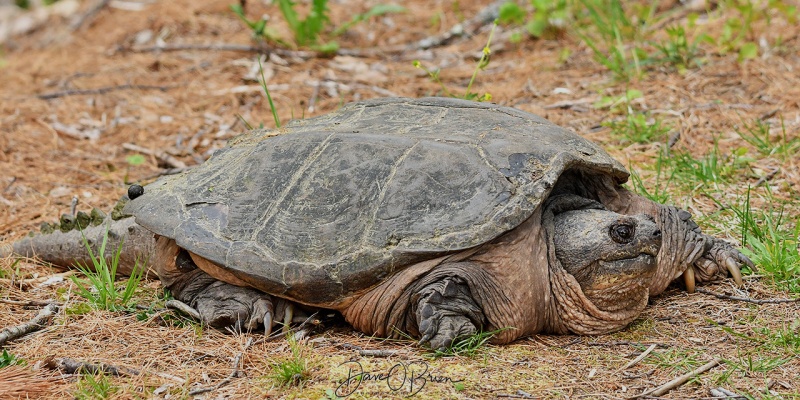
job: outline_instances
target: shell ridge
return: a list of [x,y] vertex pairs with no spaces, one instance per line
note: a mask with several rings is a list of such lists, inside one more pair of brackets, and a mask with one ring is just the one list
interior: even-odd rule
[[365,228],[363,232],[361,242],[362,246],[368,242],[369,235],[373,228],[378,214],[380,210],[391,183],[399,168],[405,160],[421,142],[419,139],[415,139],[414,144],[400,155],[393,165],[387,178],[377,197],[375,206],[369,223]]
[[321,142],[316,147],[312,153],[308,156],[303,164],[295,171],[286,187],[282,190],[277,199],[275,199],[260,218],[263,222],[259,228],[254,230],[250,240],[255,242],[260,233],[268,226],[270,221],[274,218],[279,208],[278,206],[284,202],[290,192],[302,181],[302,177],[310,167],[314,164],[330,143],[336,132],[332,132]]

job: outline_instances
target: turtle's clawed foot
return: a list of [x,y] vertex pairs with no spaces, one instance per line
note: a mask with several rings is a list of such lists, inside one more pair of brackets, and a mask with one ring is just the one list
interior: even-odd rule
[[[712,281],[724,278],[729,274],[739,288],[743,285],[740,268],[746,266],[755,271],[755,265],[751,260],[727,242],[723,240],[714,238],[710,248],[689,268],[693,270],[695,277],[698,282],[705,282]],[[689,289],[689,279],[685,273],[684,278],[687,283],[687,289]],[[693,285],[689,291],[693,291]]]
[[231,329],[236,332],[245,331],[254,331],[264,324],[265,331],[270,331],[273,324],[273,306],[271,296],[252,288],[240,287],[219,281],[215,281],[194,295],[189,304],[195,308],[200,315],[201,322],[218,329]]
[[484,319],[483,312],[471,296],[468,285],[460,279],[455,277],[449,277],[440,281],[434,282],[422,289],[417,298],[416,318],[419,332],[421,336],[420,345],[428,345],[431,349],[442,351],[452,346],[455,341],[459,338],[471,335],[477,332],[477,324],[482,324]]

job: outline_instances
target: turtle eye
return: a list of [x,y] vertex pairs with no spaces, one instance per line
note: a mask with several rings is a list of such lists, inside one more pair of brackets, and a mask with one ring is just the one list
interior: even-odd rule
[[635,228],[633,225],[626,223],[618,223],[613,225],[610,230],[610,236],[615,242],[623,244],[628,243],[632,241],[635,233]]

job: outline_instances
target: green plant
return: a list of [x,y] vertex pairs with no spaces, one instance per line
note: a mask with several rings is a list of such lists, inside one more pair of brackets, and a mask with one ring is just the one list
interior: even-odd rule
[[744,204],[732,208],[739,220],[741,231],[741,241],[745,248],[741,250],[760,268],[761,272],[771,278],[774,285],[794,293],[800,293],[800,253],[798,253],[798,243],[800,239],[800,220],[793,221],[794,227],[787,227],[783,208],[777,211],[770,209],[765,209],[752,210],[750,206],[750,191],[748,190]]
[[13,277],[18,277],[20,274],[20,269],[19,264],[21,260],[22,259],[16,259],[11,265],[9,268],[11,271],[5,270],[7,269],[0,269],[0,278],[7,279]]
[[497,26],[497,22],[495,22],[490,32],[487,42],[482,51],[482,56],[478,61],[471,77],[469,81],[464,95],[460,96],[456,95],[449,90],[440,79],[440,70],[430,70],[423,66],[420,61],[416,60],[413,63],[414,67],[424,70],[432,80],[440,85],[444,94],[449,97],[457,97],[469,100],[486,101],[491,101],[492,97],[488,92],[481,95],[476,93],[472,93],[471,89],[477,77],[478,73],[486,68],[490,61],[490,56],[491,52],[490,47],[495,30]]
[[648,189],[642,180],[638,172],[630,166],[628,167],[631,172],[631,184],[633,187],[633,191],[655,202],[663,204],[671,203],[671,196],[669,188],[674,176],[674,171],[670,171],[669,175],[666,176],[664,156],[660,153],[655,164],[655,181],[650,186],[654,189]]
[[113,385],[109,377],[103,374],[91,375],[93,374],[82,375],[81,379],[77,383],[77,389],[73,394],[75,399],[83,400],[84,399],[107,399],[111,397],[120,389]]
[[281,386],[294,386],[302,383],[310,378],[310,373],[307,360],[304,354],[303,346],[295,339],[293,335],[289,334],[287,340],[292,354],[290,359],[279,362],[273,366],[273,373],[270,377]]
[[[665,43],[654,43],[654,47],[660,52],[661,57],[654,60],[656,62],[669,64],[675,67],[679,73],[684,74],[689,68],[698,67],[702,64],[702,60],[699,56],[699,44],[702,42],[713,42],[713,40],[708,34],[700,34],[693,40],[689,41],[684,27],[680,26],[675,26],[666,28],[668,39]],[[694,24],[690,20],[690,26]]]
[[479,331],[471,335],[456,339],[451,345],[443,350],[435,350],[429,354],[432,358],[458,356],[474,356],[494,335],[510,328],[505,328],[487,332]]
[[9,353],[4,349],[0,355],[0,368],[1,368],[13,365],[18,365],[23,366],[28,363],[23,359],[22,359],[11,353]]
[[270,107],[274,122],[275,122],[276,128],[281,128],[281,123],[277,111],[270,93],[268,88],[266,82],[264,75],[263,68],[260,58],[259,59],[259,70],[261,78],[259,81],[267,97]]
[[719,191],[719,185],[730,182],[735,175],[749,169],[752,159],[746,156],[747,149],[739,148],[726,155],[721,154],[716,142],[711,151],[700,158],[696,158],[686,151],[675,151],[669,159],[670,168],[674,171],[677,183],[692,187],[692,190],[705,190],[710,187]]
[[[642,8],[636,17],[637,22],[628,16],[622,6],[622,2],[618,0],[579,0],[585,9],[588,22],[581,24],[577,34],[592,51],[598,62],[614,73],[616,79],[625,82],[639,78],[642,74],[642,63],[649,57],[644,48],[646,28],[651,22],[655,9],[655,4]],[[594,30],[588,30],[585,26],[592,26]]]
[[[322,34],[332,24],[328,15],[328,0],[312,0],[310,9],[305,18],[301,18],[296,9],[297,4],[291,0],[272,0],[277,3],[282,16],[293,34],[296,45],[302,47],[308,47],[326,53],[335,53],[339,47],[338,43],[334,41],[328,41],[323,43]],[[267,27],[267,20],[263,19],[257,20],[249,20],[245,15],[243,7],[239,4],[234,4],[229,7],[253,32],[255,38],[262,39],[285,46],[290,47],[289,43],[283,40],[273,31]],[[404,12],[406,8],[396,5],[377,4],[364,13],[354,15],[350,20],[331,32],[330,36],[338,36],[353,26],[374,17],[391,13]]]
[[737,127],[735,131],[741,138],[753,146],[763,155],[770,156],[777,155],[784,160],[788,155],[796,153],[800,148],[800,138],[787,139],[786,129],[783,118],[781,118],[781,134],[776,138],[772,137],[770,124],[759,119],[756,119],[753,125],[744,122],[742,128]]
[[101,245],[96,255],[89,244],[87,239],[83,237],[84,245],[87,250],[92,263],[92,267],[78,263],[77,268],[86,276],[87,281],[71,275],[70,279],[76,284],[78,294],[88,300],[91,305],[98,309],[113,311],[126,309],[143,277],[145,268],[137,263],[126,283],[124,288],[120,289],[116,288],[116,274],[119,263],[122,246],[121,244],[114,253],[109,264],[105,257],[105,250],[108,238],[108,231],[103,236]]
[[[536,38],[540,38],[550,33],[556,33],[564,29],[572,19],[572,14],[571,1],[563,0],[529,0],[534,9],[533,13],[528,13],[516,3],[511,1],[502,4],[499,10],[499,16],[498,21],[502,24],[523,25],[528,35]],[[513,42],[518,42],[522,40],[522,36],[518,33],[514,33],[510,40]]]
[[613,134],[621,137],[630,142],[639,143],[649,143],[660,138],[670,130],[669,126],[663,124],[659,118],[651,118],[648,113],[642,112],[629,112],[623,121],[613,121],[602,123],[611,129]]

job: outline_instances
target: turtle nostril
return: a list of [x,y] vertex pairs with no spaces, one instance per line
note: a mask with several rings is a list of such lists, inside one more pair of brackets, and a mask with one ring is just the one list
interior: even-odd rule
[[653,236],[655,237],[659,237],[661,236],[661,232],[660,230],[656,230],[653,232]]

